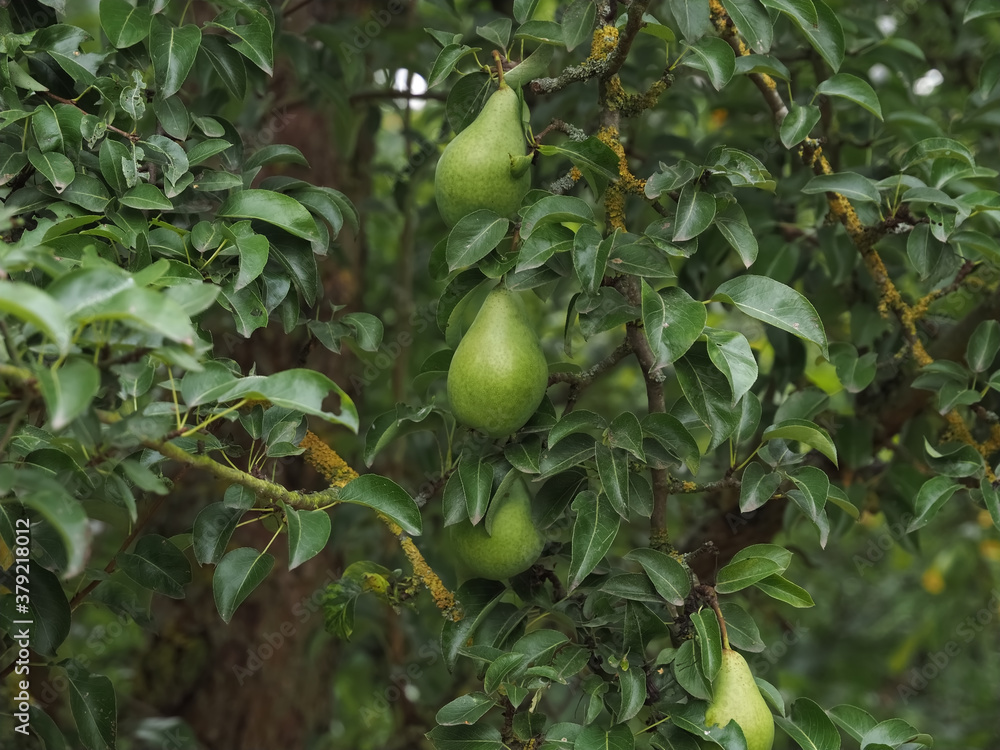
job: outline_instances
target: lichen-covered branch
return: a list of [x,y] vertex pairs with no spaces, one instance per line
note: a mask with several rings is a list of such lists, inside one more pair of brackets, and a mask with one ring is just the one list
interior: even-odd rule
[[[461,620],[462,613],[453,593],[445,586],[438,575],[432,570],[411,538],[394,522],[383,514],[377,514],[397,539],[413,570],[415,577],[427,588],[436,604],[445,617],[454,620]],[[299,445],[305,449],[303,457],[311,465],[330,483],[332,488],[341,488],[358,475],[336,452],[314,433],[308,431]]]

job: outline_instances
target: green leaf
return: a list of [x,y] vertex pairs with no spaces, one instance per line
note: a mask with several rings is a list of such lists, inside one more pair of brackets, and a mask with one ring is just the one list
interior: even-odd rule
[[[70,632],[71,613],[67,597],[57,576],[29,558],[26,570],[20,561],[15,569],[13,561],[9,570],[11,592],[0,599],[0,624],[6,632],[13,634],[16,627],[13,621],[28,620],[33,624],[28,630],[28,646],[37,653],[54,657]],[[15,592],[22,594],[16,599],[23,604],[24,585],[20,590],[15,589],[15,574],[26,576],[29,598],[27,612],[17,611],[15,607]],[[42,529],[34,528],[35,541],[45,539],[39,533]],[[13,548],[16,535],[11,527],[9,539]],[[4,511],[0,505],[0,515]],[[21,584],[26,583],[22,577]]]
[[754,54],[739,56],[736,61],[735,75],[743,75],[751,73],[760,73],[785,81],[790,81],[791,75],[787,67],[778,59],[768,55]]
[[934,137],[922,140],[915,144],[906,151],[901,160],[901,169],[905,171],[916,165],[925,161],[940,159],[959,160],[971,167],[975,166],[974,158],[971,151],[963,144],[953,139],[941,137]]
[[321,238],[314,219],[301,203],[286,195],[268,190],[250,189],[231,194],[217,211],[219,217],[234,218],[257,219],[278,227],[297,237],[313,242],[319,242]]
[[838,73],[821,83],[816,89],[817,93],[829,96],[835,96],[847,99],[856,103],[873,114],[881,120],[883,119],[880,103],[877,95],[869,83],[853,75],[845,73]]
[[576,409],[562,416],[549,432],[547,444],[549,448],[553,447],[565,437],[571,434],[605,429],[607,425],[606,420],[601,416],[593,412],[583,409]]
[[586,726],[578,736],[573,746],[574,750],[634,750],[635,740],[632,732],[626,724],[617,724],[607,731],[596,725]]
[[512,21],[508,18],[499,18],[483,26],[476,26],[476,33],[483,38],[502,50],[506,49],[510,39],[510,35],[512,27]]
[[391,479],[372,474],[365,474],[351,481],[340,490],[338,501],[349,502],[367,506],[389,518],[408,533],[415,536],[421,534],[422,526],[420,512],[418,507],[410,495]]
[[698,342],[681,358],[674,363],[677,380],[691,408],[711,433],[709,451],[713,449],[731,436],[739,426],[741,411],[733,408],[732,392],[727,379],[714,365],[708,355],[706,346]]
[[441,631],[441,649],[448,672],[453,671],[459,655],[459,650],[464,647],[486,617],[498,603],[508,588],[500,582],[477,578],[463,583],[456,592],[456,597],[463,611],[463,618],[457,621],[446,619]]
[[845,342],[836,342],[830,345],[831,362],[834,364],[838,378],[848,392],[857,393],[865,389],[875,378],[877,367],[877,352],[869,352],[859,357],[857,350],[852,344]]
[[736,592],[778,573],[782,570],[781,566],[773,560],[765,557],[752,557],[731,562],[723,567],[717,574],[716,589],[721,595]]
[[878,204],[881,200],[875,181],[854,172],[833,173],[814,176],[800,191],[806,194],[831,193],[838,193],[851,200]]
[[718,619],[711,608],[706,608],[690,616],[696,632],[700,656],[700,661],[704,674],[709,681],[714,681],[722,663],[722,649],[721,634]]
[[693,43],[699,39],[711,30],[710,5],[708,0],[679,0],[671,4],[670,9],[682,35],[688,43]]
[[860,708],[846,704],[842,704],[828,710],[827,714],[856,741],[860,742],[863,736],[877,725],[876,720],[867,712]]
[[158,535],[151,534],[141,538],[131,553],[120,553],[117,557],[118,567],[138,584],[175,599],[184,598],[184,588],[192,579],[191,569],[187,558],[170,540]]
[[814,606],[814,601],[807,591],[778,574],[774,574],[756,582],[755,586],[769,596],[797,608],[806,608]]
[[804,24],[797,15],[792,17],[808,38],[811,44],[836,73],[844,59],[846,50],[846,42],[843,28],[836,13],[821,0],[813,0],[817,16],[817,24]]
[[599,441],[596,445],[596,463],[603,490],[615,510],[623,519],[628,520],[628,495],[629,483],[628,456],[623,450],[611,448]]
[[672,665],[675,678],[682,688],[697,698],[708,700],[712,695],[711,685],[705,678],[697,662],[697,654],[694,639],[689,639],[681,643]]
[[612,422],[607,431],[607,439],[610,446],[624,449],[633,455],[639,461],[645,461],[645,456],[642,446],[642,430],[638,418],[631,411],[625,411],[618,415]]
[[69,578],[78,574],[83,568],[89,549],[90,533],[87,515],[81,503],[67,493],[47,489],[23,494],[19,499],[23,505],[36,511],[55,529],[64,543],[67,561],[63,576]]
[[764,650],[765,645],[761,638],[759,630],[753,618],[739,605],[733,602],[720,602],[720,608],[727,626],[727,631],[731,647],[750,652],[759,652]]
[[984,477],[980,481],[980,489],[983,496],[984,503],[996,528],[1000,530],[1000,491],[992,485],[989,480]]
[[798,490],[790,490],[787,494],[805,515],[819,528],[821,548],[825,548],[827,542],[829,530],[829,522],[824,511],[830,488],[829,478],[824,471],[814,466],[804,466],[796,469],[789,473],[789,477],[795,484]]
[[711,226],[716,214],[716,201],[714,196],[701,190],[696,183],[689,183],[682,188],[678,200],[675,219],[673,242],[682,242],[696,237]]
[[475,264],[497,247],[506,235],[510,222],[506,219],[487,209],[482,209],[462,217],[448,235],[446,254],[449,270],[453,271],[458,268]]
[[[358,428],[358,415],[354,403],[341,388],[326,376],[316,371],[307,369],[291,369],[268,376],[252,376],[244,378],[235,383],[230,391],[218,397],[218,401],[231,401],[239,399],[267,400],[274,405],[321,417],[328,421],[344,425],[356,433]],[[340,412],[336,414],[322,410],[322,402],[332,391],[340,397]]]
[[572,535],[572,552],[568,576],[568,587],[570,591],[575,590],[603,559],[618,532],[621,519],[605,496],[587,490],[580,493],[572,503],[572,507],[576,514]]
[[907,525],[907,533],[910,533],[926,525],[961,486],[951,478],[946,476],[935,476],[922,484],[914,501],[914,510],[917,516]]
[[527,39],[547,44],[561,46],[565,46],[564,31],[561,25],[552,21],[538,20],[528,20],[523,23],[514,34],[515,39]]
[[658,371],[672,364],[686,353],[703,332],[707,319],[707,311],[704,305],[694,300],[681,287],[671,287],[657,292],[642,278],[641,290],[642,316],[645,334],[655,359],[653,371]]
[[684,463],[693,475],[697,475],[700,463],[701,453],[697,442],[686,427],[675,417],[669,414],[654,412],[644,416],[641,424],[644,435],[653,439],[680,462]]
[[984,320],[978,324],[968,342],[966,349],[966,361],[972,371],[978,373],[988,370],[992,365],[1000,348],[1000,323],[996,320]]
[[145,39],[149,32],[151,16],[147,7],[134,7],[126,0],[101,0],[99,9],[100,23],[111,44],[115,47],[121,49],[129,47]]
[[278,163],[295,164],[308,167],[308,162],[299,149],[287,144],[271,144],[262,147],[248,157],[243,166],[243,171],[246,172],[270,164]]
[[215,602],[219,613],[224,622],[229,623],[235,611],[240,605],[267,576],[273,567],[274,557],[268,553],[264,553],[252,548],[244,547],[232,550],[225,555],[215,569],[213,580],[213,590]]
[[758,367],[746,336],[739,332],[705,327],[704,332],[707,337],[707,351],[712,361],[728,380],[733,392],[734,405],[756,382],[758,374]]
[[123,194],[119,199],[122,205],[142,210],[167,211],[173,209],[173,204],[168,200],[157,186],[147,183],[140,183]]
[[61,431],[89,408],[100,387],[100,372],[91,361],[75,357],[67,360],[57,369],[42,368],[37,371],[40,391],[47,406],[51,429],[56,432]]
[[782,121],[779,130],[780,140],[785,147],[790,149],[802,142],[809,134],[822,117],[818,106],[812,105],[798,105],[793,102],[789,108],[788,113]]
[[531,80],[544,76],[554,55],[555,49],[552,45],[538,45],[534,51],[520,62],[512,69],[505,73],[505,80],[511,87],[516,89],[526,86]]
[[[208,25],[226,30],[240,41],[232,44],[232,48],[239,52],[269,76],[273,75],[273,30],[270,22],[261,12],[251,9],[246,2],[238,11],[234,10],[223,13]],[[237,12],[249,22],[242,24],[237,23]]]
[[558,445],[543,452],[540,461],[540,473],[542,477],[548,477],[564,471],[592,457],[595,450],[595,440],[593,436],[582,434],[573,434],[561,441]]
[[288,530],[288,536],[289,558],[288,569],[292,570],[321,552],[325,548],[331,532],[331,523],[329,514],[324,510],[299,510],[286,506],[285,513]]
[[429,89],[445,81],[454,70],[457,64],[466,56],[479,50],[480,48],[474,48],[461,44],[449,44],[440,51],[432,66],[427,78],[427,85]]
[[503,750],[504,746],[499,730],[487,724],[474,724],[469,726],[462,725],[454,726],[437,726],[425,735],[430,740],[436,750]]
[[779,715],[774,717],[775,723],[804,750],[840,750],[841,737],[832,721],[818,704],[807,698],[799,698],[792,703],[788,718]]
[[691,587],[691,576],[688,570],[676,559],[660,551],[649,548],[638,548],[625,555],[625,559],[634,561],[640,564],[656,590],[664,600],[677,606],[682,605]]
[[740,498],[740,513],[749,513],[764,505],[774,494],[781,482],[781,476],[777,473],[766,473],[762,465],[758,463],[751,463],[746,467],[741,481]]
[[83,173],[77,173],[71,184],[63,190],[60,197],[64,201],[80,206],[85,209],[97,213],[104,213],[110,200],[110,195],[106,187],[99,179]]
[[28,160],[52,185],[58,193],[62,192],[72,183],[76,176],[75,168],[71,161],[64,155],[58,152],[50,152],[44,153],[32,145],[27,152]]
[[1000,16],[1000,4],[995,0],[971,0],[964,13],[963,23],[967,24],[972,21]]
[[563,13],[561,23],[566,49],[571,51],[582,42],[590,38],[593,31],[596,12],[596,5],[590,0],[574,0]]
[[46,293],[28,283],[0,280],[0,312],[12,315],[35,327],[56,344],[60,353],[64,354],[68,351],[71,341],[71,329],[62,306]]
[[561,144],[540,146],[538,150],[542,154],[548,156],[562,155],[568,157],[583,175],[595,197],[602,195],[609,182],[616,182],[619,176],[619,159],[616,153],[606,144],[594,135],[582,141],[567,141]]
[[458,697],[439,709],[434,720],[440,725],[446,726],[469,725],[474,724],[492,708],[498,705],[483,692],[472,692]]
[[573,264],[584,291],[595,295],[604,276],[612,245],[616,242],[618,235],[617,230],[606,239],[602,239],[601,235],[594,226],[582,225],[576,233],[571,254]]
[[799,419],[786,419],[766,429],[760,441],[764,442],[775,439],[791,440],[801,442],[818,451],[828,458],[836,465],[837,461],[837,455],[836,448],[828,432],[810,421]]
[[116,746],[117,720],[117,708],[115,692],[111,680],[106,676],[91,673],[75,660],[71,659],[62,664],[69,682],[69,696],[71,710],[82,745],[88,750],[113,750]]
[[720,284],[711,300],[729,301],[745,314],[786,331],[802,339],[813,342],[819,346],[824,357],[829,358],[827,337],[819,316],[812,304],[800,293],[776,280],[766,277],[747,274]]
[[731,202],[721,211],[716,212],[715,225],[726,240],[737,252],[745,267],[749,268],[756,260],[758,253],[758,244],[754,233],[749,224],[744,211],[737,202]]
[[477,525],[485,516],[492,492],[493,472],[492,466],[478,459],[467,457],[460,461],[457,473],[464,498],[468,516],[473,525]]
[[548,195],[524,210],[520,233],[522,239],[526,240],[530,237],[537,227],[550,223],[572,222],[595,225],[596,222],[591,205],[579,198],[571,196]]
[[231,507],[221,501],[205,506],[195,519],[192,530],[194,555],[199,564],[217,564],[225,553],[231,537],[246,509]]
[[728,43],[719,37],[705,36],[689,49],[698,57],[687,57],[682,63],[686,65],[704,71],[715,89],[720,90],[730,81],[735,71],[736,56],[734,51]]
[[773,40],[773,25],[769,16],[757,0],[722,0],[722,4],[738,30],[743,36],[752,49],[759,53],[765,53],[769,51]]
[[163,99],[172,96],[180,89],[194,64],[202,39],[201,29],[197,25],[189,24],[182,27],[176,27],[161,14],[157,14],[152,21],[149,33],[149,47],[158,93]]

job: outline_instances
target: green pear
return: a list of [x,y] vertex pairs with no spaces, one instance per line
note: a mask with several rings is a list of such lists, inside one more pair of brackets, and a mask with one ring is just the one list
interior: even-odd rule
[[528,569],[538,558],[544,545],[544,539],[535,527],[531,518],[531,496],[523,480],[518,478],[504,495],[495,497],[492,502],[498,506],[490,509],[492,535],[487,533],[484,520],[474,527],[468,519],[450,527],[452,548],[461,568],[472,577],[502,580],[509,578]]
[[508,216],[517,210],[530,185],[530,158],[525,155],[526,146],[521,117],[521,101],[516,91],[504,83],[501,77],[499,89],[493,93],[476,119],[450,142],[439,158],[435,174],[435,196],[440,213],[447,224],[452,227],[465,215],[481,209],[489,209],[502,216]]
[[509,435],[524,425],[541,403],[547,387],[548,367],[536,333],[529,320],[522,302],[515,292],[499,287],[489,294],[471,326],[459,344],[452,358],[447,378],[447,391],[453,413],[458,421],[496,438]]
[[[763,698],[746,661],[739,653],[724,647],[722,654],[722,664],[713,684],[714,696],[706,711],[705,718],[706,726],[725,726],[734,719],[742,730],[749,750],[771,750],[774,738],[774,723],[772,715]],[[702,747],[718,750],[718,746],[701,740]]]

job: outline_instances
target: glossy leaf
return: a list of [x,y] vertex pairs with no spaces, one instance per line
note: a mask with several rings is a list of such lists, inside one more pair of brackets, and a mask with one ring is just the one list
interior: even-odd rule
[[828,357],[827,337],[818,313],[809,301],[797,291],[771,278],[747,274],[725,282],[718,287],[712,299],[730,302],[745,314],[786,331],[793,335],[818,345],[824,356]]
[[573,509],[577,514],[572,533],[572,553],[567,581],[569,591],[575,590],[603,559],[618,532],[621,519],[605,496],[596,494],[591,491],[580,492],[572,504]]
[[844,98],[856,103],[873,114],[881,120],[882,116],[881,106],[877,95],[869,83],[855,76],[845,73],[838,73],[821,83],[816,89],[817,93]]
[[367,506],[386,516],[409,534],[417,535],[421,533],[422,526],[419,508],[410,495],[397,484],[390,479],[373,474],[366,474],[353,479],[340,490],[338,499],[343,502],[348,502]]
[[649,548],[639,548],[628,553],[625,558],[639,563],[659,594],[668,602],[678,606],[682,605],[691,587],[691,575],[678,560],[660,551]]
[[213,589],[215,602],[221,618],[228,624],[238,607],[268,575],[274,564],[274,557],[252,548],[243,547],[228,552],[217,565],[213,578]]
[[826,430],[811,422],[800,419],[787,419],[766,429],[761,438],[763,442],[775,439],[792,440],[801,442],[820,452],[837,465],[837,453],[835,445]]
[[841,743],[840,735],[832,721],[818,704],[807,698],[799,698],[792,703],[788,717],[775,716],[775,723],[804,750],[839,750]]
[[325,548],[331,532],[331,523],[329,513],[324,510],[297,510],[290,507],[285,507],[285,514],[288,530],[288,536],[289,558],[288,569],[292,570],[321,552]]
[[643,278],[641,285],[642,313],[645,334],[655,358],[654,370],[661,370],[683,356],[703,332],[707,318],[705,306],[694,300],[681,287],[670,287],[657,293]]

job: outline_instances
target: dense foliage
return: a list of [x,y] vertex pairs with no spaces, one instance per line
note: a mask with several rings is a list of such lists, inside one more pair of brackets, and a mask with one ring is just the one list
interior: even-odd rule
[[[102,615],[141,641],[140,626],[155,630],[155,598],[182,599],[208,575],[219,619],[231,624],[277,567],[304,571],[334,547],[348,558],[321,595],[330,651],[338,653],[336,721],[310,747],[414,747],[400,730],[419,717],[427,748],[682,748],[747,749],[738,725],[704,725],[726,645],[743,652],[776,719],[778,748],[922,748],[941,741],[982,748],[995,738],[996,648],[1000,445],[1000,243],[996,110],[1000,99],[1000,7],[995,2],[874,4],[816,0],[432,0],[364,5],[369,13],[290,30],[293,8],[257,1],[101,0],[91,15],[60,0],[0,2],[0,379],[0,554],[4,676],[14,710],[0,722],[4,738],[29,729],[37,747],[143,747],[144,734],[117,728],[129,679],[85,658],[80,629]],[[451,357],[487,294],[499,284],[521,295],[538,327],[550,367],[547,394],[524,428],[495,440],[455,422],[444,388]],[[500,74],[524,98],[526,135],[534,154],[530,189],[515,216],[479,209],[447,228],[434,205],[434,161],[444,144],[474,121]],[[522,478],[531,489],[533,524],[546,538],[538,563],[508,581],[460,578],[445,527],[494,519],[497,498]],[[314,184],[301,150],[275,142],[269,78],[282,72],[326,119],[332,160],[361,162],[368,187]],[[335,378],[294,360],[241,367],[240,348],[266,334],[340,355]],[[306,462],[329,486],[313,493],[280,483],[279,465]],[[393,665],[375,653],[382,628],[405,628],[410,661]],[[228,486],[178,526],[191,496],[189,470]],[[935,707],[931,685],[940,674],[969,688]],[[31,663],[30,709],[18,715],[19,665]],[[354,300],[337,298],[343,273],[361,287]],[[32,621],[26,650],[18,639],[22,617]],[[240,684],[257,669],[236,665]]]

